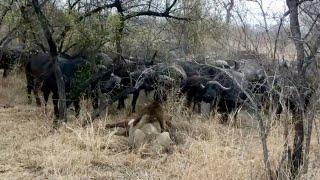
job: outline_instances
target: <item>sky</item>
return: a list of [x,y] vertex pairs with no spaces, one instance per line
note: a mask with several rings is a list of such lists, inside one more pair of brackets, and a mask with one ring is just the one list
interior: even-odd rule
[[[286,1],[287,0],[262,0],[262,2],[263,8],[268,17],[267,20],[268,24],[271,25],[276,24],[287,10]],[[262,22],[263,22],[263,18],[260,7],[259,7],[258,3],[250,1],[245,1],[244,4],[245,2],[244,6],[249,10],[248,15],[249,20],[248,18],[249,23],[253,25],[257,25]]]
[[[286,0],[259,0],[257,1],[262,1],[263,8],[266,13],[268,18],[267,19],[268,25],[273,25],[277,24],[284,13],[287,9],[286,2]],[[254,26],[259,26],[259,24],[263,23],[263,18],[260,7],[259,7],[258,3],[254,2],[251,0],[235,0],[235,8],[239,7],[240,5],[242,10],[243,8],[248,9],[247,19],[246,17],[247,23],[248,23]],[[57,2],[61,2],[61,4],[65,4],[67,0],[60,0]],[[226,2],[228,0],[222,0]]]

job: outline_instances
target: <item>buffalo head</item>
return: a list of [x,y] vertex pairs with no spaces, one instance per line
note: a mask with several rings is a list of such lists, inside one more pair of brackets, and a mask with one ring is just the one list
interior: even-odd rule
[[203,101],[207,103],[211,103],[213,101],[218,97],[219,97],[222,91],[226,91],[232,89],[229,87],[225,87],[217,81],[212,80],[207,82],[206,86],[205,86],[201,84],[203,89],[205,89],[205,92],[203,96]]
[[121,78],[118,76],[117,76],[112,73],[109,80],[105,81],[100,83],[100,88],[102,93],[108,93],[112,91],[120,88],[121,86]]
[[143,89],[148,90],[152,90],[153,88],[153,86],[156,80],[156,72],[152,69],[145,69],[140,75],[136,81],[136,82],[133,89],[136,90]]

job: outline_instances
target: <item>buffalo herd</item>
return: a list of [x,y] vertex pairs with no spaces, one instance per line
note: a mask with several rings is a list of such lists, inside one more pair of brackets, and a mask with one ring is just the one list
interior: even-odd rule
[[[160,102],[166,101],[170,92],[175,92],[178,98],[186,97],[187,106],[195,110],[201,111],[200,105],[202,102],[210,104],[211,110],[215,110],[221,114],[221,122],[226,122],[230,113],[235,112],[235,119],[237,114],[238,109],[243,106],[251,107],[248,101],[248,96],[255,99],[258,108],[262,109],[271,105],[275,107],[277,115],[281,113],[284,104],[279,101],[283,99],[288,108],[297,109],[297,103],[292,103],[294,95],[287,96],[283,96],[278,92],[282,92],[286,88],[288,91],[294,88],[287,84],[283,84],[283,77],[280,73],[285,69],[289,69],[288,65],[266,63],[262,63],[262,59],[256,58],[246,59],[218,60],[176,59],[155,62],[155,56],[150,60],[139,60],[132,58],[122,58],[116,59],[121,63],[115,63],[115,59],[104,53],[97,53],[94,57],[96,61],[92,61],[88,58],[78,56],[74,57],[64,55],[58,56],[58,63],[62,73],[65,86],[66,98],[66,102],[67,106],[73,105],[78,116],[81,109],[79,103],[82,97],[91,98],[93,109],[98,109],[104,99],[112,99],[118,102],[118,109],[125,108],[125,101],[132,93],[131,107],[131,111],[135,113],[137,100],[141,91],[143,91],[147,94],[153,93],[153,100]],[[24,64],[27,81],[27,89],[29,104],[32,101],[31,92],[35,95],[37,106],[41,105],[39,94],[42,91],[46,106],[50,93],[52,93],[55,117],[59,117],[58,108],[58,103],[59,95],[50,55],[45,53],[37,53],[26,56],[20,52],[16,52],[10,51],[6,52],[2,51],[1,54],[0,68],[4,69],[3,77],[7,76],[10,69],[15,60],[22,56],[26,59]],[[89,79],[93,80],[84,85],[84,83]],[[305,97],[311,97],[307,92]],[[89,73],[82,72],[86,69]],[[307,99],[304,104],[308,103]],[[79,77],[83,78],[79,81]],[[273,99],[273,102],[268,100]],[[84,73],[86,76],[82,77]]]

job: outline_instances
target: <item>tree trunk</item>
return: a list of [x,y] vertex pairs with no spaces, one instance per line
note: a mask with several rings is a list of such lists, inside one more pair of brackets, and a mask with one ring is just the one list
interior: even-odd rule
[[225,4],[226,12],[226,24],[229,25],[230,23],[231,18],[232,14],[232,10],[234,6],[234,0],[229,0],[231,1],[227,4]]
[[124,13],[123,15],[124,9],[122,7],[121,1],[119,0],[115,0],[114,2],[119,16],[120,18],[120,22],[119,29],[117,29],[116,40],[116,46],[117,56],[115,60],[114,58],[114,63],[117,65],[121,65],[122,57],[122,51],[121,42],[123,34],[123,32],[125,24],[125,18]]
[[117,58],[116,58],[114,63],[116,64],[120,64],[121,63],[122,53],[122,49],[121,44],[123,33],[124,27],[125,25],[124,18],[121,14],[120,16],[120,26],[118,30],[117,29],[116,40],[116,46]]
[[49,29],[49,23],[48,21],[42,12],[40,7],[39,4],[38,0],[32,0],[32,2],[33,6],[46,38],[50,49],[50,54],[53,65],[54,74],[55,74],[58,91],[59,97],[58,103],[59,113],[59,119],[63,119],[66,123],[66,101],[65,86],[62,73],[60,67],[58,63],[58,54],[56,45],[52,37],[52,35]]
[[301,38],[301,34],[299,21],[298,14],[298,5],[299,1],[297,0],[288,0],[286,1],[290,12],[290,25],[291,35],[294,42],[297,53],[297,59],[298,63],[297,67],[300,75],[304,75],[305,74],[304,61],[305,57],[304,50],[303,42]]
[[293,179],[297,175],[303,162],[303,149],[304,133],[304,129],[303,114],[302,110],[295,110],[297,111],[293,113],[294,124],[294,128],[295,132],[293,145],[292,164],[292,165],[291,171]]
[[[303,162],[303,150],[304,132],[303,111],[304,107],[298,107],[303,105],[299,103],[296,103],[295,112],[293,112],[293,117],[295,121],[294,126],[295,133],[294,138],[293,148],[292,161],[292,166],[291,170],[293,178],[297,175],[300,168]],[[305,71],[304,62],[305,58],[303,42],[301,38],[301,34],[298,13],[298,9],[299,1],[297,0],[286,0],[287,5],[289,9],[290,15],[290,25],[291,35],[293,39],[296,48],[298,65],[297,66],[298,72],[301,78],[305,77]],[[298,92],[301,94],[302,96],[302,92]],[[297,88],[300,89],[304,89],[302,88]]]

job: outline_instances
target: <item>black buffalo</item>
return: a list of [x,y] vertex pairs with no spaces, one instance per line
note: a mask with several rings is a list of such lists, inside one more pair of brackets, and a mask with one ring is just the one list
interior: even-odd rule
[[154,100],[158,102],[162,102],[167,100],[167,96],[169,91],[174,88],[178,86],[181,82],[187,78],[186,72],[184,70],[181,66],[175,64],[171,65],[161,63],[153,66],[142,71],[133,72],[131,76],[135,79],[135,84],[133,90],[132,111],[135,112],[135,108],[138,97],[141,90],[144,90],[147,95],[150,91],[154,91]]
[[[155,57],[155,54],[151,60],[145,60],[122,58],[120,59],[119,63],[114,63],[117,56],[114,56],[103,53],[97,53],[96,58],[101,65],[105,69],[109,71],[99,80],[104,81],[110,79],[111,73],[121,78],[121,88],[117,91],[124,91],[128,93],[122,93],[122,95],[117,97],[118,101],[118,109],[125,108],[125,101],[131,93],[133,94],[132,107],[132,111],[135,112],[135,106],[138,95],[139,97],[139,92],[134,90],[134,87],[138,78],[143,71],[145,69],[152,65]],[[91,85],[96,89],[100,89],[97,87],[97,83]],[[94,104],[98,102],[95,97]]]
[[35,51],[31,51],[29,52],[18,49],[12,49],[0,48],[0,69],[3,69],[3,78],[6,78],[14,66],[15,65],[17,65],[19,67],[24,67],[24,66],[26,63],[31,54],[35,54],[37,52]]
[[[95,84],[91,84],[91,89],[93,93],[92,100],[92,104],[94,109],[98,109],[100,106],[100,101],[101,96],[105,96],[110,99],[110,97],[115,96],[121,92],[124,88],[121,82],[122,82],[122,78],[112,73],[111,72],[110,77],[108,74],[108,80],[106,76],[102,78],[97,82]],[[121,95],[118,99],[118,101],[121,101],[124,97],[122,96]]]
[[[59,97],[58,92],[58,88],[56,82],[56,78],[53,71],[53,64],[50,55],[46,54],[40,54],[31,58],[28,62],[26,66],[27,88],[29,103],[32,101],[31,96],[31,91],[33,90],[36,97],[36,102],[39,107],[41,105],[41,101],[39,95],[39,91],[42,90],[46,105],[48,100],[50,93],[53,93],[52,97],[54,106],[54,112],[57,118],[59,116],[58,109],[58,101]],[[86,64],[85,60],[81,58],[66,59],[64,58],[58,57],[58,63],[60,67],[62,73],[65,86],[66,98],[66,102],[68,107],[72,102],[75,108],[77,116],[80,110],[79,102],[81,96],[72,94],[73,92],[76,72],[78,71],[80,67]]]
[[[228,118],[228,114],[234,111],[236,112],[235,117],[236,120],[237,111],[236,110],[246,101],[247,97],[243,90],[247,90],[248,86],[248,82],[241,73],[236,72],[232,70],[228,70],[230,71],[225,71],[214,77],[219,83],[219,85],[212,83],[208,83],[205,88],[205,92],[202,100],[207,103],[211,103],[212,107],[216,107],[218,112],[222,114],[221,122],[226,122]],[[221,86],[226,87],[228,88],[221,88]]]
[[[229,88],[227,88],[222,85],[217,81],[211,79],[211,78],[203,76],[191,76],[186,79],[186,80],[182,82],[180,92],[186,94],[187,101],[187,105],[189,108],[193,102],[193,109],[194,111],[197,105],[198,110],[200,110],[200,103],[203,101],[212,103],[211,102],[217,97],[218,93],[216,92],[218,89],[218,91],[223,90],[229,90]],[[212,89],[215,88],[216,91]]]
[[187,77],[196,76],[209,76],[213,77],[217,75],[217,73],[220,73],[219,68],[226,69],[231,69],[231,68],[226,61],[220,60],[213,61],[209,63],[209,62],[205,64],[196,62],[197,61],[185,60],[175,60],[173,63],[177,65],[183,69]]
[[182,84],[181,88],[181,92],[186,94],[187,98],[187,103],[190,108],[192,102],[194,103],[193,108],[194,110],[197,104],[200,110],[200,104],[203,100],[203,102],[210,103],[212,108],[215,107],[218,112],[222,114],[221,122],[226,122],[228,118],[228,114],[234,111],[236,112],[235,117],[236,119],[237,112],[236,110],[242,105],[243,105],[247,98],[243,90],[247,90],[249,87],[249,82],[245,78],[244,74],[233,70],[232,69],[220,68],[206,65],[202,67],[205,73],[201,76],[194,76],[190,77]]

